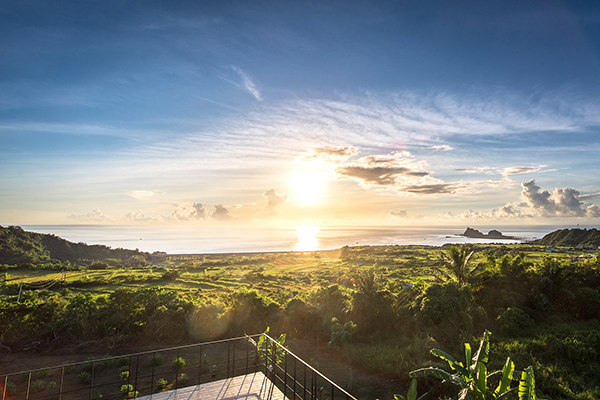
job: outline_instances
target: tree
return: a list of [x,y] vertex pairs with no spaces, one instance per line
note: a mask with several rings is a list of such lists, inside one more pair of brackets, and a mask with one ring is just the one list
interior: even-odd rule
[[469,265],[469,262],[474,252],[469,246],[464,245],[462,246],[452,246],[447,250],[441,252],[442,268],[435,268],[436,272],[441,276],[447,280],[453,279],[457,281],[460,286],[465,285],[470,277],[474,276],[480,267],[479,265],[471,269]]

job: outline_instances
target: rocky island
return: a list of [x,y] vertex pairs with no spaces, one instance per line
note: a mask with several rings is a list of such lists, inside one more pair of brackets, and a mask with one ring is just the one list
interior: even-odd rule
[[500,231],[496,230],[490,230],[487,235],[483,233],[476,229],[468,227],[465,231],[461,236],[471,238],[494,239],[514,240],[518,240],[519,238],[513,236],[509,236],[503,235]]

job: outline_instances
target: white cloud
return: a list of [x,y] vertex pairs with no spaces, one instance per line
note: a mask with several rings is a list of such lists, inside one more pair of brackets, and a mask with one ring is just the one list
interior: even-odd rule
[[127,196],[135,198],[139,200],[147,200],[158,195],[161,195],[165,193],[160,191],[136,190],[133,190],[135,191],[130,191],[126,192]]
[[404,219],[408,218],[408,212],[405,210],[400,210],[398,211],[391,211],[390,214],[391,215],[398,218]]
[[107,221],[110,219],[104,215],[102,211],[98,208],[97,208],[90,212],[91,213],[77,215],[73,214],[67,217],[71,219],[79,221]]
[[153,221],[156,219],[146,216],[141,210],[136,212],[131,212],[127,214],[123,217],[123,220],[136,222],[149,221]]
[[436,145],[429,147],[429,148],[435,151],[447,152],[448,151],[454,150],[454,148],[452,146],[448,145]]
[[228,209],[222,205],[219,205],[221,204],[213,206],[215,207],[215,211],[211,214],[211,218],[220,221],[227,221],[233,219],[233,216],[230,215]]
[[264,214],[268,215],[272,215],[275,211],[277,207],[286,202],[288,195],[278,195],[274,189],[270,189],[262,195],[267,199],[267,204],[264,210]]
[[200,220],[204,220],[208,218],[208,213],[201,203],[194,203],[190,206],[183,206],[176,208],[171,214],[167,216],[163,216],[163,219],[168,220],[185,221]]
[[242,80],[242,86],[256,98],[257,100],[262,101],[262,95],[248,74],[244,72],[241,68],[232,65],[232,68],[239,76]]

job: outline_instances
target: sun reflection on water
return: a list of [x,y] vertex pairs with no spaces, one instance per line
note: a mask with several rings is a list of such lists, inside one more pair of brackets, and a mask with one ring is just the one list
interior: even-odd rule
[[309,251],[318,250],[319,246],[319,239],[316,237],[319,231],[319,227],[314,225],[302,225],[297,227],[298,240],[295,246],[294,250],[299,251]]

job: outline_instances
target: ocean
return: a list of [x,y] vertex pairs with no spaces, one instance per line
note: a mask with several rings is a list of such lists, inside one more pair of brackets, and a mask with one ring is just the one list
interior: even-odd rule
[[[380,227],[321,227],[313,225],[280,228],[272,227],[229,226],[225,227],[194,225],[173,226],[75,225],[22,225],[23,229],[36,232],[53,234],[73,242],[83,242],[89,244],[101,244],[116,248],[137,249],[148,252],[161,251],[171,254],[224,253],[239,252],[284,251],[294,250],[299,251],[334,249],[349,245],[419,245],[440,246],[446,243],[517,243],[521,240],[470,239],[456,235],[463,233],[466,227]],[[485,233],[492,229],[498,229],[505,235],[518,237],[528,240],[541,237],[557,229],[570,228],[575,226],[507,226],[497,227],[471,226]]]

